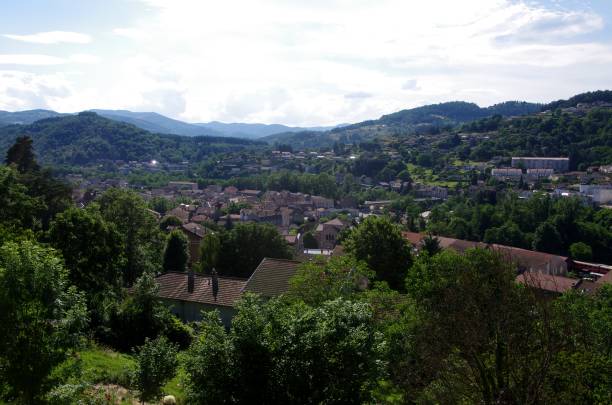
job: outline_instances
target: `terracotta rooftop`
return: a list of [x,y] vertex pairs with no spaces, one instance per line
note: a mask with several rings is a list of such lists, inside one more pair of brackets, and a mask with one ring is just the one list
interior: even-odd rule
[[244,292],[249,292],[256,293],[265,297],[274,297],[285,293],[289,288],[289,279],[294,276],[298,268],[301,263],[297,261],[280,259],[264,258],[248,280],[244,288]]
[[552,275],[536,272],[525,272],[516,277],[516,282],[523,284],[542,290],[551,292],[560,293],[560,294],[575,288],[579,285],[581,280],[577,279],[560,276]]
[[[461,253],[468,249],[476,247],[494,249],[509,260],[514,261],[524,270],[536,270],[545,271],[549,273],[565,273],[567,270],[567,257],[561,256],[509,246],[497,244],[488,244],[481,242],[477,242],[457,239],[439,236],[435,236],[439,241],[440,247],[446,249],[452,249]],[[402,232],[402,236],[411,243],[418,248],[425,234],[410,232]]]
[[205,304],[232,307],[240,297],[247,280],[243,279],[223,277],[218,277],[219,284],[219,288],[216,300],[213,296],[212,289],[212,281],[210,276],[206,275],[194,274],[195,280],[193,293],[189,293],[187,288],[188,276],[188,272],[167,272],[155,278],[159,285],[158,297],[165,299],[201,303]]

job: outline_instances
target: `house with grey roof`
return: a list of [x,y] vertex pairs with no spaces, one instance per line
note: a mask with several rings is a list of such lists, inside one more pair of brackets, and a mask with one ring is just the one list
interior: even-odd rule
[[243,292],[248,292],[257,294],[263,297],[269,298],[276,297],[287,292],[289,288],[289,280],[296,274],[301,262],[292,260],[268,258],[264,258],[243,287]]
[[156,280],[159,286],[158,296],[164,303],[168,305],[171,311],[184,322],[194,322],[202,319],[202,311],[218,310],[223,324],[228,328],[235,313],[234,305],[241,295],[247,280],[239,278],[197,274],[190,272],[169,272],[158,276]]

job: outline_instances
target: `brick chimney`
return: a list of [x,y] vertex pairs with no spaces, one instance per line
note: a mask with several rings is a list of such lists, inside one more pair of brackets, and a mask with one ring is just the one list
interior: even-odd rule
[[195,280],[195,275],[193,271],[191,269],[188,273],[187,277],[187,287],[188,293],[192,293],[194,292]]

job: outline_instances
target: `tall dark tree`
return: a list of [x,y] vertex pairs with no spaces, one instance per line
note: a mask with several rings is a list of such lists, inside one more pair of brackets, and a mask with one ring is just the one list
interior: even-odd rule
[[87,209],[71,208],[57,215],[55,219],[51,224],[48,235],[49,242],[62,253],[66,267],[69,271],[69,279],[78,289],[86,293],[87,305],[89,311],[92,330],[102,326],[108,314],[108,309],[119,297],[122,284],[122,271],[125,260],[123,254],[124,248],[121,235],[117,231],[114,224],[106,222],[93,205]]
[[164,239],[156,219],[140,196],[131,191],[119,189],[109,189],[97,200],[102,216],[105,220],[114,224],[123,237],[125,264],[123,278],[125,285],[131,285],[144,271],[158,271],[161,267]]
[[49,232],[49,240],[52,246],[60,250],[68,269],[71,282],[81,290],[91,293],[101,292],[121,285],[121,268],[123,260],[123,247],[120,236],[114,225],[105,221],[96,209],[86,209],[70,208],[64,212],[60,213],[52,223]]
[[369,216],[361,224],[351,231],[344,243],[345,249],[357,259],[365,262],[371,270],[375,272],[379,280],[388,282],[389,286],[395,289],[402,290],[404,286],[404,280],[406,273],[412,262],[412,257],[409,243],[402,237],[400,228],[387,217]]
[[554,224],[549,221],[547,221],[538,226],[535,232],[533,244],[534,250],[555,254],[562,252],[563,248],[563,243],[561,237]]
[[163,270],[167,272],[171,271],[182,272],[186,270],[189,259],[188,245],[189,243],[187,238],[183,232],[179,230],[173,230],[167,237],[163,260]]
[[28,136],[22,136],[17,138],[14,144],[8,149],[5,161],[7,165],[14,165],[19,172],[23,173],[32,171],[36,171],[40,168],[36,160],[33,150],[32,139]]

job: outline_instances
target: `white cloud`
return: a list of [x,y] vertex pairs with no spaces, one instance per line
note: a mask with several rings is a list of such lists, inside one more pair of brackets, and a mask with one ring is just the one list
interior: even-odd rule
[[37,54],[0,54],[0,65],[19,65],[42,66],[46,66],[61,65],[69,63],[80,64],[94,64],[99,63],[100,59],[98,56],[90,54],[74,54],[70,55],[66,58],[49,55]]
[[63,76],[58,74],[41,75],[20,71],[6,70],[0,72],[0,109],[5,110],[19,110],[37,108],[46,108],[55,109],[60,106],[62,101],[71,96],[73,92],[69,83]]
[[[603,28],[602,18],[589,11],[554,10],[521,2],[498,0],[435,1],[415,3],[402,0],[309,2],[259,1],[205,3],[198,1],[142,0],[160,11],[157,18],[148,23],[149,42],[157,45],[146,53],[175,74],[175,80],[185,88],[186,109],[180,117],[192,120],[226,119],[270,122],[274,120],[291,124],[330,124],[341,121],[361,120],[422,103],[450,100],[468,96],[470,101],[488,104],[506,99],[523,98],[519,90],[534,86],[532,79],[519,80],[519,87],[507,86],[511,80],[502,71],[510,68],[529,76],[542,69],[567,69],[582,64],[595,66],[611,62],[612,50],[608,44],[584,43],[577,36]],[[483,66],[488,66],[485,76],[491,90],[482,92]],[[282,89],[286,94],[280,101],[270,89]]]
[[82,54],[74,54],[69,57],[70,62],[85,64],[96,64],[100,62],[100,58],[98,56],[90,54],[80,53]]
[[140,30],[136,28],[116,28],[112,30],[113,34],[123,37],[136,40],[146,39],[148,35],[145,31]]
[[22,35],[12,34],[4,34],[3,36],[7,38],[19,41],[42,44],[74,43],[75,44],[86,44],[91,42],[92,40],[90,36],[86,34],[66,31],[50,31],[46,32],[42,32],[33,34]]
[[65,63],[65,59],[53,56],[48,55],[32,54],[0,54],[0,65],[7,65],[5,64],[14,65],[57,65]]
[[[404,0],[257,1],[207,2],[196,0],[141,0],[148,12],[103,35],[82,54],[66,56],[62,63],[79,64],[81,75],[70,77],[72,87],[80,89],[53,104],[65,109],[81,110],[94,107],[151,110],[192,121],[214,120],[277,123],[297,125],[322,125],[363,120],[398,110],[428,103],[462,99],[486,105],[509,99],[545,101],[604,86],[612,81],[612,48],[610,44],[585,35],[608,29],[603,17],[588,10],[555,8],[517,0],[481,0],[409,2]],[[1,60],[15,60],[15,55],[2,55]],[[60,63],[58,59],[33,59],[40,61]]]

